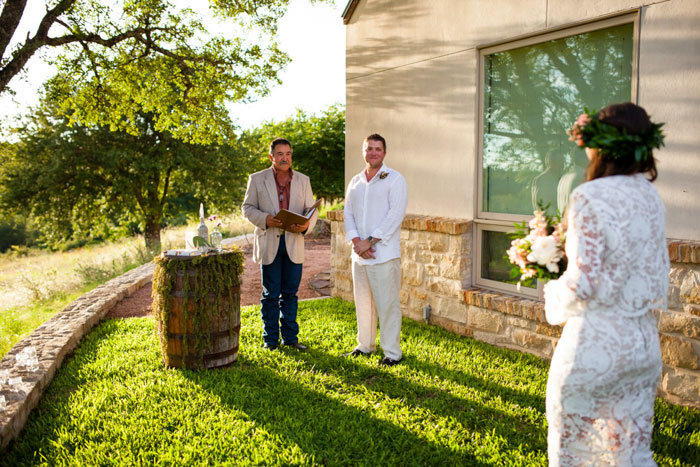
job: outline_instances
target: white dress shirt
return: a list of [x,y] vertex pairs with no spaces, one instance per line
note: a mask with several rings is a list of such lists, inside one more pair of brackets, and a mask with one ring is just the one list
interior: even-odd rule
[[344,213],[344,224],[346,232],[346,240],[351,243],[353,238],[358,237],[365,239],[371,236],[382,240],[374,245],[374,259],[363,259],[353,251],[351,256],[353,261],[363,265],[380,264],[395,258],[400,258],[401,249],[400,242],[400,231],[407,204],[407,185],[404,177],[398,172],[383,165],[376,174],[368,183],[364,170],[352,178],[346,191]]

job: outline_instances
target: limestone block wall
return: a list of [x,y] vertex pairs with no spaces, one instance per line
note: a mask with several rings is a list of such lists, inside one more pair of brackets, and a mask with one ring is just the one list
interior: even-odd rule
[[[490,344],[533,354],[550,360],[561,333],[562,327],[547,325],[542,301],[471,287],[471,266],[472,226],[470,221],[454,219],[407,215],[402,225],[402,275],[401,302],[404,316],[417,320],[423,319],[423,306],[431,305],[430,323]],[[657,314],[664,368],[658,394],[674,403],[700,408],[700,242],[668,241],[671,264],[668,310]],[[327,213],[331,224],[331,273],[332,295],[353,301],[350,255],[351,247],[346,243],[342,211]]]
[[436,218],[408,215],[404,220],[401,233],[402,245],[402,284],[400,295],[404,315],[416,320],[423,319],[423,307],[430,306],[430,322],[460,334],[467,332],[464,325],[464,304],[461,291],[471,286],[471,262],[472,226],[471,222],[446,218]]
[[349,301],[353,301],[353,291],[352,274],[350,257],[352,250],[351,245],[345,241],[345,235],[346,233],[343,222],[343,211],[328,211],[327,218],[331,224],[331,292],[332,296],[337,296]]
[[669,256],[671,260],[670,282],[667,311],[657,313],[663,362],[664,366],[660,390],[664,397],[676,403],[692,402],[695,407],[700,407],[700,242],[669,241]]

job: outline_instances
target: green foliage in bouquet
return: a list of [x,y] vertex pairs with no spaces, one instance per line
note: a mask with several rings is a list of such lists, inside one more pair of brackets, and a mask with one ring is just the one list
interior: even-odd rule
[[212,248],[212,246],[207,240],[200,236],[194,236],[193,239],[193,243],[195,247],[207,247]]

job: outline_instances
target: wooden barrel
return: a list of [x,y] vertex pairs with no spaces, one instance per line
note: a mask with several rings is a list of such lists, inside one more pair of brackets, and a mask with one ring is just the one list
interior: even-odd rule
[[[175,271],[171,292],[168,297],[160,297],[168,301],[169,311],[163,320],[157,314],[158,330],[161,337],[164,364],[168,367],[194,369],[223,367],[231,364],[237,359],[239,347],[239,335],[241,326],[240,307],[240,286],[236,285],[220,290],[218,294],[208,293],[198,297],[195,285],[205,280],[197,276],[204,273],[200,267],[196,266],[183,271]],[[185,275],[189,283],[185,288]]]

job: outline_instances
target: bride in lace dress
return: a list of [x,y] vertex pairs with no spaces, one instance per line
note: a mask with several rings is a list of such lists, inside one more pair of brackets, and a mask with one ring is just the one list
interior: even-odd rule
[[568,227],[566,245],[568,268],[560,278],[545,285],[545,310],[548,323],[565,325],[552,359],[547,386],[548,451],[550,466],[609,465],[642,466],[655,465],[650,448],[654,400],[662,366],[657,326],[652,310],[665,307],[668,287],[669,263],[665,234],[665,209],[657,192],[651,183],[657,176],[652,150],[664,144],[659,124],[652,124],[643,108],[630,103],[609,105],[596,115],[582,115],[570,132],[572,140],[583,146],[590,161],[587,171],[587,182],[576,188],[571,195],[567,216]]

